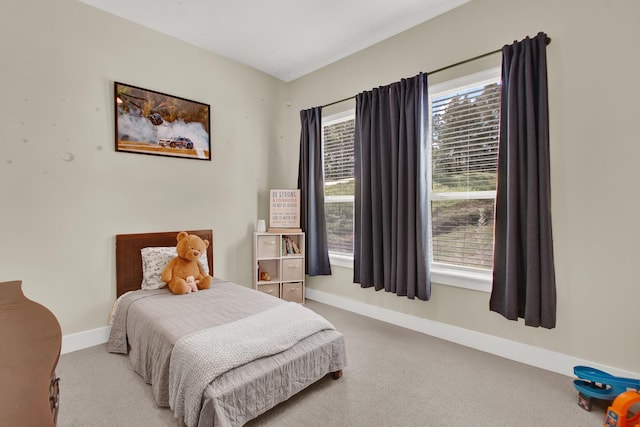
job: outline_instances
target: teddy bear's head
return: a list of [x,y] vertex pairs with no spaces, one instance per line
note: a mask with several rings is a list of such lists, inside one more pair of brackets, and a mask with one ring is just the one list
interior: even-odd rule
[[209,241],[201,239],[199,236],[190,234],[183,231],[178,234],[177,239],[178,242],[176,246],[176,250],[179,257],[191,261],[198,261],[199,257],[206,251],[209,245]]

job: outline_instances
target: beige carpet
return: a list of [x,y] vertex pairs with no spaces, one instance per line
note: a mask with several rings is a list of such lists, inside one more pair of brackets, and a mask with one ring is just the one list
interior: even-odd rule
[[[427,426],[470,427],[499,426],[582,427],[602,425],[605,407],[600,405],[587,413],[576,404],[577,396],[571,378],[504,359],[309,300],[305,306],[327,317],[346,337],[348,365],[342,378],[337,381],[327,377],[251,422],[247,426],[297,427],[302,426]],[[89,427],[96,426],[180,426],[169,409],[156,407],[152,400],[151,390],[131,368],[127,356],[108,353],[104,344],[61,356],[57,372],[61,380],[59,426]]]

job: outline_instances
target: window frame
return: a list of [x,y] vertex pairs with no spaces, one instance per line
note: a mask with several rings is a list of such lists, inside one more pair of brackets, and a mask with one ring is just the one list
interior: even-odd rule
[[[322,145],[323,173],[323,192],[324,190],[324,126],[327,126],[349,120],[355,120],[355,108],[347,110],[322,117],[322,125],[323,129],[322,136]],[[343,252],[329,251],[329,258],[331,266],[338,266],[348,268],[353,268],[353,254],[348,254]],[[324,203],[343,202],[351,202],[355,205],[355,195],[350,196],[346,195],[341,195],[339,196],[324,196]]]
[[[441,284],[486,292],[491,292],[493,279],[491,270],[453,265],[444,263],[434,262],[432,256],[431,222],[429,226],[431,267],[431,281]],[[429,87],[429,130],[433,129],[431,112],[433,99],[454,91],[458,91],[501,81],[501,67],[495,67],[486,70],[442,82]],[[432,193],[431,189],[432,179],[432,164],[431,159],[428,164],[429,208],[433,200],[455,200],[466,199],[463,193]],[[496,191],[479,191],[474,193],[474,199],[495,199]],[[428,137],[428,143],[429,160],[431,157],[432,135],[430,130]]]

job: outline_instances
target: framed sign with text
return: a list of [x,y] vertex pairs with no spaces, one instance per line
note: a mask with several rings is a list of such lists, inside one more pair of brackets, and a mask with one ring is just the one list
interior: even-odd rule
[[300,228],[300,189],[270,189],[269,221],[269,228]]

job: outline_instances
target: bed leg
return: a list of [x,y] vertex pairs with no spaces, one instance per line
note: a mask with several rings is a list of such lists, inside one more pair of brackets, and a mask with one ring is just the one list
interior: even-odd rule
[[340,371],[331,372],[331,375],[334,380],[337,380],[341,378],[343,373],[342,370],[338,370]]

